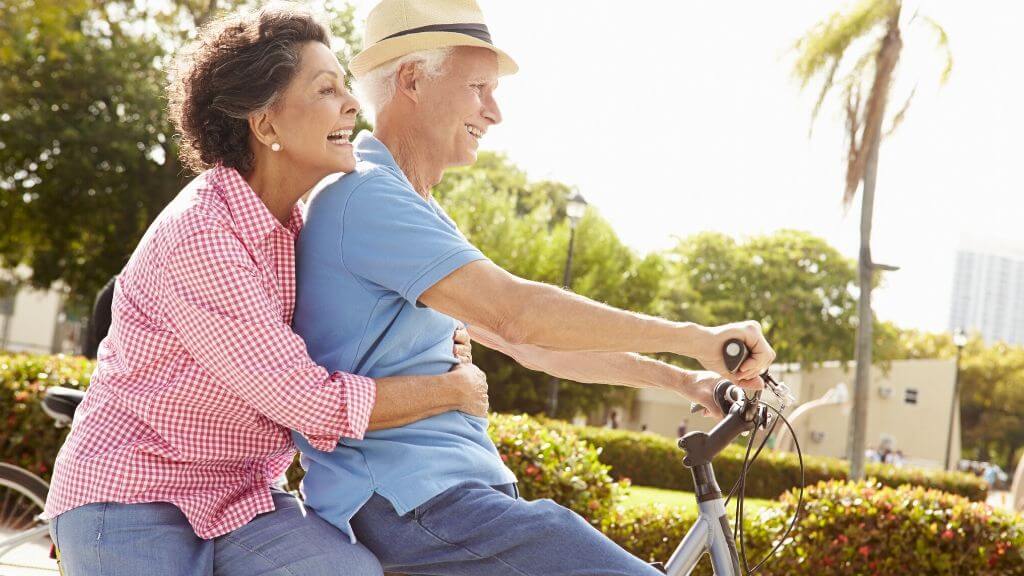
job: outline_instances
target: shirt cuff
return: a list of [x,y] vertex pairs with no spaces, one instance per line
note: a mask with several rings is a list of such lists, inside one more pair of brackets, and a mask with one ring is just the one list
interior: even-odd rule
[[336,434],[329,436],[305,436],[312,447],[324,452],[330,452],[334,450],[342,436],[359,440],[364,438],[376,400],[376,384],[374,380],[367,377],[341,372],[334,372],[331,376],[331,380],[337,384],[340,392],[341,407],[338,414]]

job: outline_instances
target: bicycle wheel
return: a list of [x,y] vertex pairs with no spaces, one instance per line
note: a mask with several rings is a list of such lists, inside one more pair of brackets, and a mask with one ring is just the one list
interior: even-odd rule
[[0,463],[0,566],[16,566],[28,568],[52,568],[53,562],[48,557],[50,542],[48,531],[48,523],[38,518],[43,511],[49,486],[44,480],[22,468],[4,463]]

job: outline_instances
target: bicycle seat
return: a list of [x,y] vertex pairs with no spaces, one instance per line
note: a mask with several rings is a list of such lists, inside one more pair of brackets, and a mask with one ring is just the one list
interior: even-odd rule
[[43,410],[60,425],[67,425],[71,423],[76,409],[85,396],[85,392],[70,388],[62,387],[51,387],[46,390],[42,403]]

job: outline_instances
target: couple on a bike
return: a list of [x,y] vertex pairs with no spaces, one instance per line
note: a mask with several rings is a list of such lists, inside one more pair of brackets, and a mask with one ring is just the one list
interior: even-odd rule
[[[155,220],[116,282],[110,332],[100,346],[96,371],[56,463],[46,512],[66,576],[105,574],[203,575],[404,573],[458,575],[657,574],[656,570],[622,550],[574,513],[548,500],[525,502],[487,434],[487,378],[470,362],[469,337],[532,368],[581,382],[670,389],[717,411],[711,393],[724,372],[722,344],[735,337],[746,343],[751,355],[731,377],[755,389],[775,355],[754,321],[709,328],[619,310],[504,271],[471,245],[430,194],[448,167],[474,163],[480,139],[502,118],[494,94],[499,77],[517,71],[514,61],[494,45],[474,0],[384,0],[369,14],[362,51],[349,63],[362,104],[372,108],[375,128],[350,142],[360,104],[349,92],[325,27],[294,5],[275,5],[213,21],[179,59],[168,90],[184,163],[199,174]],[[302,453],[305,505],[273,485],[292,461],[296,445]],[[641,355],[666,351],[698,359],[708,371],[686,371]],[[316,186],[305,215],[298,201]]]

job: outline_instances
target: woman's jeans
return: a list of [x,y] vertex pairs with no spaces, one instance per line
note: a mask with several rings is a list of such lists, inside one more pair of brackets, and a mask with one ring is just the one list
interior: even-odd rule
[[54,518],[50,525],[50,533],[60,552],[63,576],[380,576],[383,570],[376,559],[362,544],[352,544],[342,532],[307,509],[292,495],[275,488],[271,491],[276,510],[258,515],[247,524],[229,533],[210,540],[198,539],[180,509],[170,503],[160,502],[135,504],[93,503],[69,510]]

